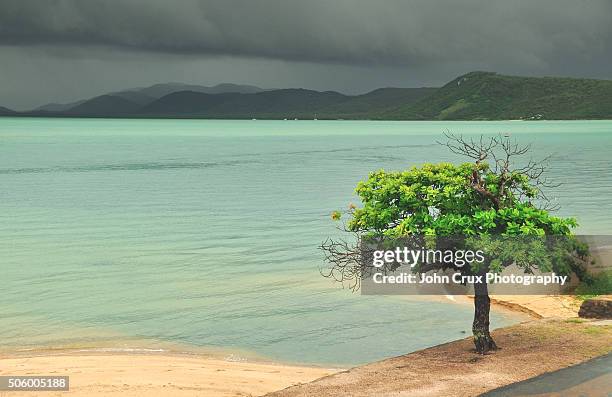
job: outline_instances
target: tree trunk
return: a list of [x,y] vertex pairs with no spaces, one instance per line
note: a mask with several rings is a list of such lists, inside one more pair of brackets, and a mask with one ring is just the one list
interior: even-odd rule
[[484,279],[486,274],[482,273],[480,274],[484,280],[480,282],[474,282],[474,292],[475,290],[474,305],[475,309],[472,329],[476,351],[480,354],[485,354],[492,350],[496,350],[497,347],[490,334],[489,327],[490,299],[488,293],[488,287],[486,282]]

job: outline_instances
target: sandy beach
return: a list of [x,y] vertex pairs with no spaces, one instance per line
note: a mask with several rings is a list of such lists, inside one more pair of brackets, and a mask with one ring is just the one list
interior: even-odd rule
[[[257,396],[293,385],[310,381],[331,374],[337,370],[318,368],[245,362],[234,362],[214,358],[195,356],[160,354],[86,354],[69,352],[61,355],[45,355],[30,357],[6,357],[0,359],[0,375],[70,375],[70,392],[27,392],[28,395],[91,397],[104,396],[166,397],[199,396],[227,397],[232,396]],[[25,392],[0,392],[0,396],[23,396]]]
[[[40,352],[27,356],[0,356],[0,375],[70,375],[70,392],[44,392],[45,396],[194,396],[202,395],[216,397],[239,396],[257,396],[327,376],[343,370],[254,362],[234,361],[206,356],[157,353],[138,354],[134,353],[65,352]],[[578,301],[570,296],[496,296],[491,298],[494,304],[493,310],[510,310],[524,312],[535,318],[559,318],[564,319],[576,317]],[[472,304],[469,297],[457,297],[457,304]],[[15,396],[24,394],[20,392],[0,392],[0,396]],[[27,395],[37,395],[30,391]]]
[[580,307],[581,301],[571,295],[491,295],[491,301],[493,305],[511,310],[528,314],[535,318],[569,318],[578,317],[578,312]]

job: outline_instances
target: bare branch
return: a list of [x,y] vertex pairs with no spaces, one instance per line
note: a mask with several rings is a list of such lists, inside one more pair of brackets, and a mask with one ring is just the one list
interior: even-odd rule
[[[478,139],[468,138],[445,131],[444,135],[448,141],[438,143],[448,148],[452,153],[464,156],[473,160],[477,166],[485,161],[489,161],[489,167],[498,177],[497,189],[493,191],[486,187],[478,168],[475,169],[470,179],[470,183],[474,190],[484,198],[489,200],[495,208],[501,207],[509,194],[522,199],[530,197],[537,199],[541,204],[541,209],[554,210],[557,206],[551,204],[551,200],[545,193],[546,189],[561,186],[548,180],[545,176],[551,156],[548,156],[541,160],[530,159],[524,166],[516,167],[515,164],[520,157],[526,155],[532,148],[531,144],[522,145],[508,135],[499,135],[487,138],[481,135]],[[529,187],[517,182],[515,177],[519,175],[525,176],[529,183]],[[535,198],[533,196],[533,188],[536,192]]]

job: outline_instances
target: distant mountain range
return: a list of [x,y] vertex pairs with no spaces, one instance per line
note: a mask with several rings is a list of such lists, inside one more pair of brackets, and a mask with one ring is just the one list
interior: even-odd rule
[[0,106],[0,116],[7,115],[15,115],[18,113],[10,109]]
[[93,117],[175,118],[276,119],[358,119],[425,120],[590,119],[612,119],[612,81],[602,80],[546,77],[542,78],[507,76],[489,72],[472,72],[457,78],[440,88],[381,88],[362,95],[346,95],[332,91],[318,91],[303,89],[266,89],[245,85],[223,84],[212,87],[169,83],[111,93],[68,104],[49,104],[27,112],[16,112],[0,107],[0,116]]
[[190,91],[210,94],[231,93],[254,93],[266,91],[256,86],[231,84],[226,83],[217,85],[212,87],[196,85],[191,85],[179,83],[164,83],[162,84],[157,84],[147,87],[130,89],[111,93],[97,97],[65,104],[53,103],[41,106],[33,110],[33,112],[63,112],[74,108],[86,102],[91,101],[104,96],[119,97],[125,99],[138,105],[143,106],[166,95],[180,91]]

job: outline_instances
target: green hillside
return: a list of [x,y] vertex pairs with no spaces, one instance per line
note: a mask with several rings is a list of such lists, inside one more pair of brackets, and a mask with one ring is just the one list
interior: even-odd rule
[[362,95],[350,96],[331,91],[322,92],[303,89],[286,89],[272,90],[251,94],[230,93],[222,94],[210,94],[188,91],[175,92],[150,103],[139,111],[138,115],[213,118],[259,118],[280,119],[287,118],[358,119],[375,118],[378,113],[387,109],[396,107],[401,104],[411,104],[434,92],[436,88],[383,88]]
[[355,119],[376,118],[379,113],[395,108],[399,105],[405,106],[413,104],[422,99],[434,93],[439,88],[422,87],[424,88],[381,88],[361,95],[353,96],[342,102],[319,110],[320,117],[334,118]]
[[612,119],[612,81],[604,80],[547,77],[541,78],[507,76],[488,72],[472,72],[457,78],[444,86],[431,95],[413,104],[404,105],[381,112],[377,117],[383,119],[432,120],[497,120],[522,119]]
[[251,94],[232,93],[218,94],[209,94],[198,92],[186,91],[176,92],[165,96],[149,104],[140,110],[138,114],[155,116],[162,115],[172,115],[208,118],[267,118],[276,119],[300,117],[312,118],[319,111],[347,100],[347,96],[331,91],[323,92],[301,89],[284,89],[267,91]]
[[[225,84],[213,87],[160,84],[145,89],[122,91],[64,105],[51,104],[29,112],[12,112],[7,109],[0,109],[0,116],[9,115],[67,117],[190,118],[259,119],[366,119],[389,120],[515,120],[612,119],[612,81],[604,80],[546,77],[542,78],[507,76],[489,72],[472,72],[457,78],[440,88],[382,88],[360,95],[347,95],[332,91],[318,91],[303,89],[285,89],[263,90],[256,87]],[[195,87],[195,89],[175,91],[158,98],[150,95],[178,88]],[[236,92],[216,92],[232,89]]]

